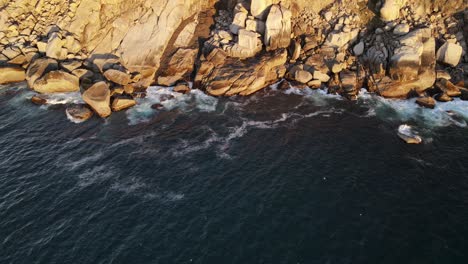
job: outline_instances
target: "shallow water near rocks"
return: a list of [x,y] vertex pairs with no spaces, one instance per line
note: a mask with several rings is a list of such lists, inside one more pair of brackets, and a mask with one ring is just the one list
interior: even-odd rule
[[[273,88],[250,97],[214,98],[197,91],[181,96],[166,88],[152,87],[137,106],[127,111],[114,114],[105,121],[94,118],[82,124],[74,124],[67,119],[64,106],[34,106],[28,100],[32,95],[26,89],[11,87],[0,90],[0,263],[466,263],[468,259],[468,138],[468,102],[457,101],[441,104],[434,110],[420,108],[412,101],[390,101],[362,92],[356,103],[318,91],[294,89],[279,91]],[[404,123],[410,125],[424,138],[422,145],[407,145],[397,137],[397,128]],[[75,102],[75,95],[62,95],[57,101]],[[448,109],[457,112],[457,119],[447,113]],[[151,109],[157,102],[163,106],[160,110]]]

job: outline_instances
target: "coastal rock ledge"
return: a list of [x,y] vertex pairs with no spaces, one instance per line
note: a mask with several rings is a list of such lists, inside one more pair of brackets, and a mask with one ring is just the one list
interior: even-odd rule
[[[80,92],[87,105],[102,118],[133,106],[150,85],[176,86],[175,92],[186,93],[193,89],[199,89],[213,96],[250,95],[282,80],[282,86],[317,89],[326,89],[328,93],[339,94],[351,100],[356,99],[361,88],[388,98],[400,98],[418,97],[418,105],[431,108],[457,97],[467,101],[468,87],[468,55],[467,51],[468,25],[468,11],[464,0],[274,0],[184,0],[180,1],[160,0],[73,0],[69,1],[47,0],[0,0],[0,87],[14,83],[26,81],[29,88],[40,94]],[[72,108],[69,114],[84,113],[81,121],[92,117],[84,106]]]

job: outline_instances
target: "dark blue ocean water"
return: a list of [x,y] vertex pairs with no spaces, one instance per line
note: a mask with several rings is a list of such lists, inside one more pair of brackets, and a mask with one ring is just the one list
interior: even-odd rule
[[[166,89],[152,88],[138,106],[126,112],[116,113],[105,121],[95,118],[81,124],[74,124],[67,119],[64,106],[58,105],[37,107],[27,100],[32,94],[25,89],[9,87],[0,89],[0,263],[244,263],[468,263],[468,129],[462,119],[468,117],[468,103],[457,101],[439,106],[434,110],[418,108],[413,101],[388,101],[363,93],[357,103],[309,90],[266,91],[247,98],[215,99],[197,91],[162,102],[164,110],[152,110],[151,105],[173,93]],[[407,145],[396,136],[397,127],[404,123],[411,125],[419,132],[425,142],[420,145]],[[55,103],[79,101],[76,95],[54,96]],[[445,110],[456,110],[464,118],[453,120]]]

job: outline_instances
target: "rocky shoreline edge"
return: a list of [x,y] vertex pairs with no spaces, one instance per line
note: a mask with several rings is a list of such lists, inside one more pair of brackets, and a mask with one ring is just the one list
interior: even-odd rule
[[[366,1],[355,0],[337,1],[316,12],[306,9],[294,10],[293,4],[274,3],[266,0],[251,0],[225,4],[220,8],[204,13],[205,18],[213,13],[213,24],[198,21],[195,25],[188,24],[183,27],[161,57],[159,68],[127,66],[125,61],[118,54],[87,51],[87,42],[56,24],[41,27],[43,35],[36,28],[40,21],[31,24],[13,19],[4,22],[9,27],[0,29],[0,85],[27,81],[28,87],[38,93],[30,99],[37,105],[47,104],[47,95],[54,93],[80,92],[86,105],[72,105],[67,108],[67,115],[81,121],[88,120],[95,113],[104,119],[114,112],[130,108],[137,103],[135,98],[145,96],[145,89],[153,84],[174,87],[174,92],[189,93],[191,88],[189,82],[193,83],[193,87],[213,96],[250,95],[280,81],[279,89],[298,88],[327,89],[328,93],[339,94],[351,100],[355,100],[359,90],[363,88],[386,98],[403,98],[418,97],[417,104],[422,107],[434,108],[436,104],[451,101],[455,96],[468,101],[468,60],[466,39],[468,35],[468,12],[462,1],[451,1],[448,10],[445,1],[435,1],[421,10],[421,2],[406,0]],[[203,38],[197,33],[202,23],[204,28],[209,28],[209,33]],[[75,16],[72,10],[67,16]]]

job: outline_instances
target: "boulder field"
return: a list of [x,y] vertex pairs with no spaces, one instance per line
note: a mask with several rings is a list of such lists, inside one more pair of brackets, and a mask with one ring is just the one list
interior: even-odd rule
[[0,0],[0,86],[25,81],[38,95],[32,100],[37,104],[46,103],[39,94],[80,92],[87,105],[73,106],[67,114],[84,121],[90,117],[89,108],[103,119],[115,112],[134,106],[137,98],[151,85],[174,86],[175,92],[188,93],[192,87],[214,96],[249,95],[282,80],[280,87],[327,89],[329,93],[337,93],[351,100],[356,99],[359,89],[364,88],[385,98],[400,98],[419,97],[417,104],[432,109],[436,104],[451,101],[453,97],[467,98],[468,70],[467,38],[468,34],[468,13],[464,0],[271,0],[183,0],[179,1],[161,0],[67,0]]

